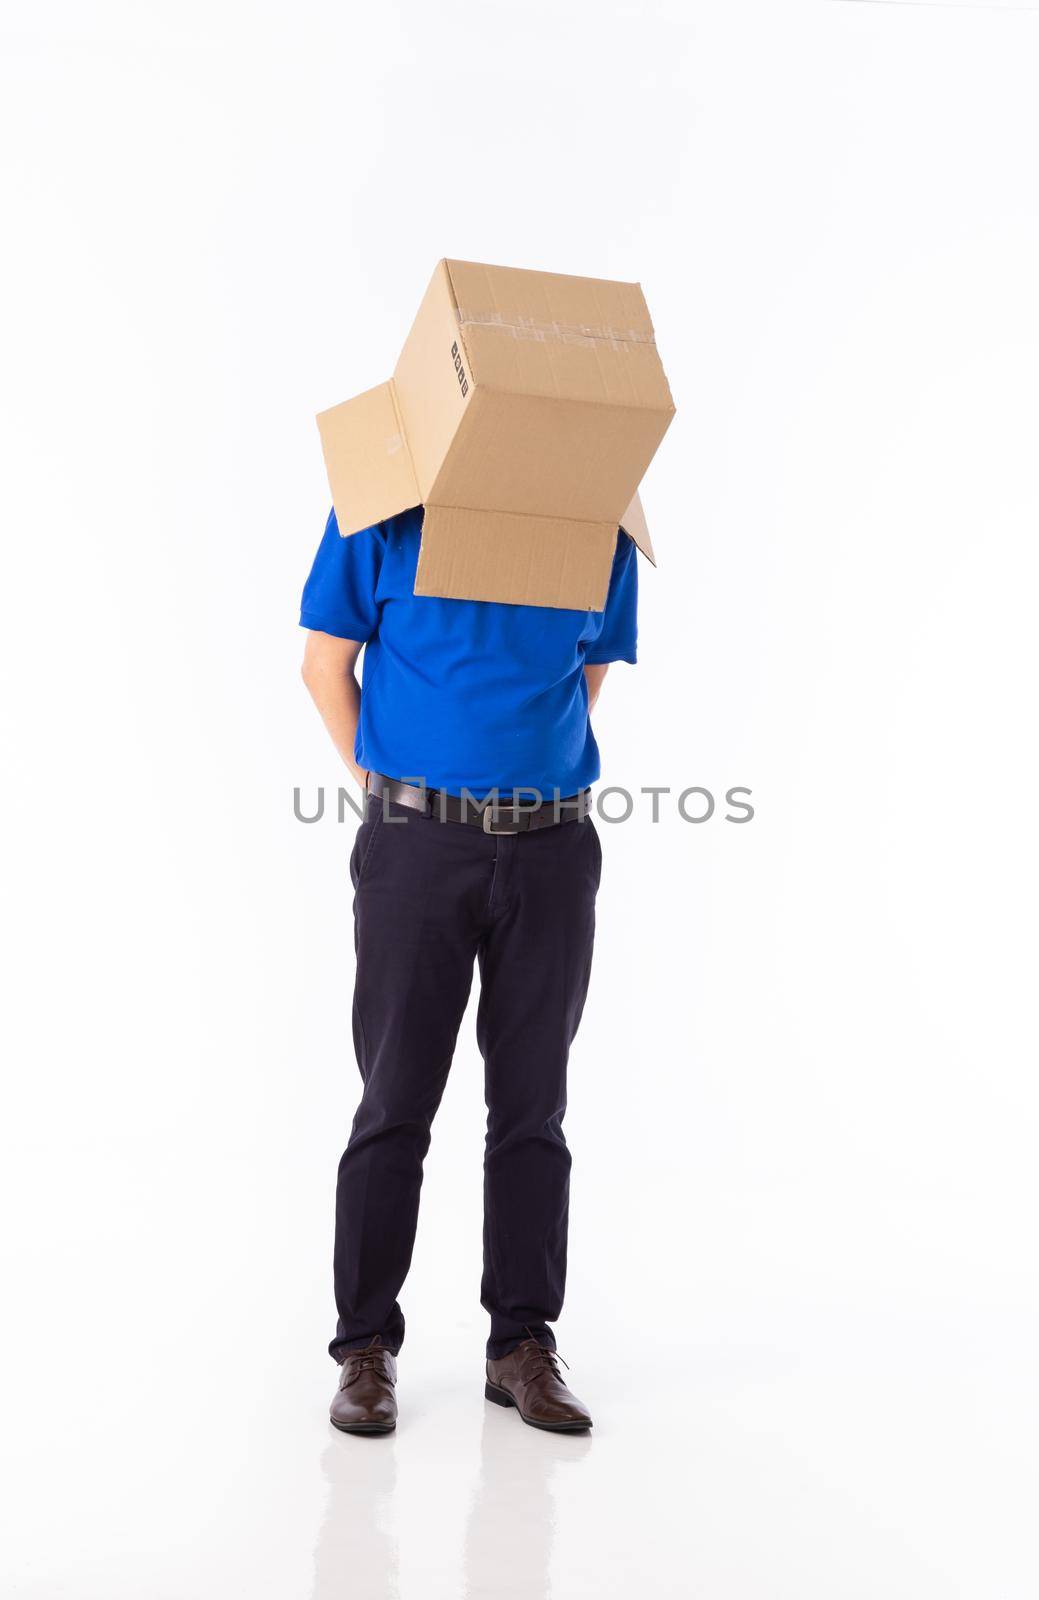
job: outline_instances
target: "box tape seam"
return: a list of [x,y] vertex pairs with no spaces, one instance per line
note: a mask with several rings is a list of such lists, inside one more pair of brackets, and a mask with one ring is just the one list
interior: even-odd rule
[[615,329],[607,326],[575,325],[557,322],[543,322],[530,318],[508,318],[501,313],[478,313],[456,306],[460,327],[481,326],[499,329],[517,339],[526,339],[544,343],[550,340],[589,346],[604,345],[617,349],[628,345],[655,346],[655,332],[635,329]]

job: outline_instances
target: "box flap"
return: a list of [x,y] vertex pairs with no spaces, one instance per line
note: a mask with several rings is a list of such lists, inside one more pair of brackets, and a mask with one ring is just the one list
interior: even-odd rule
[[342,535],[352,534],[420,503],[421,496],[395,398],[392,380],[318,414],[317,421],[338,525]]
[[630,504],[620,521],[620,526],[651,563],[656,566],[655,556],[641,501],[637,490]]
[[640,284],[451,259],[446,262],[460,321],[509,323],[526,328],[569,328],[587,334],[653,342],[654,330]]
[[653,327],[640,285],[451,260],[447,262],[460,326],[476,383],[494,389],[554,399],[649,409],[670,417],[675,407],[656,347]]
[[592,523],[510,513],[427,505],[424,512],[421,546],[414,592],[418,595],[536,605],[554,608],[600,611],[605,607],[617,537],[615,522]]

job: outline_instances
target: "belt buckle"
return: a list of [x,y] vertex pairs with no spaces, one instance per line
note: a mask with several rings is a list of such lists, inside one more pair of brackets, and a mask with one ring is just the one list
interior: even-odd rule
[[514,835],[522,830],[516,828],[500,828],[492,825],[495,814],[497,808],[492,803],[484,806],[482,813],[482,827],[485,834],[492,835]]

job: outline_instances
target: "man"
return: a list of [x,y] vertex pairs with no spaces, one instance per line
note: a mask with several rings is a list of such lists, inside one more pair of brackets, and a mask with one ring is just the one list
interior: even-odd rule
[[[561,1315],[565,1282],[570,1157],[563,1133],[568,1052],[580,1020],[589,978],[601,853],[586,794],[600,767],[589,718],[610,661],[636,661],[637,572],[634,545],[619,531],[606,606],[600,613],[414,595],[422,519],[420,507],[344,538],[331,514],[304,592],[300,620],[308,635],[302,676],[342,757],[368,796],[351,857],[357,957],[352,1032],[364,1088],[338,1175],[334,1261],[338,1329],[329,1349],[342,1368],[330,1419],[345,1432],[389,1432],[396,1425],[396,1360],[406,1326],[397,1298],[410,1267],[424,1160],[477,963],[482,984],[476,1032],[484,1063],[488,1120],[485,1161],[482,1303],[490,1315],[485,1395],[539,1428],[572,1431],[590,1427],[590,1414],[562,1382],[550,1324]],[[362,689],[353,671],[365,645]]]

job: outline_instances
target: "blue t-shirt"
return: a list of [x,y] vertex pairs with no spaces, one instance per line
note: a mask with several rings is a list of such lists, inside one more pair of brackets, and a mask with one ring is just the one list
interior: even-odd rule
[[589,721],[585,664],[636,660],[637,567],[634,543],[620,530],[605,610],[597,612],[414,595],[423,512],[419,506],[353,535],[341,537],[333,509],[303,593],[300,623],[305,628],[365,643],[360,716],[354,755],[360,765],[391,777],[483,798],[493,789],[536,788],[545,797],[573,794],[599,777],[599,754]]

